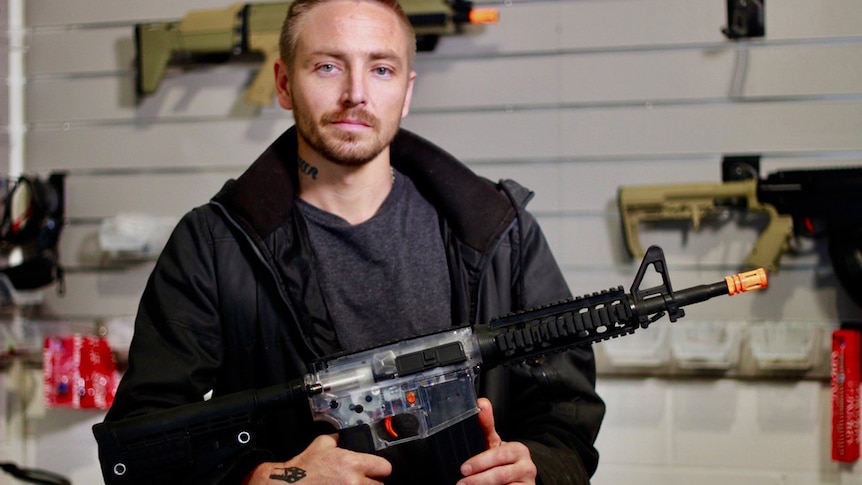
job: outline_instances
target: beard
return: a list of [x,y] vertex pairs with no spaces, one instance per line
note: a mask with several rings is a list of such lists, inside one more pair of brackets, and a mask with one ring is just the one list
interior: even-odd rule
[[[382,126],[381,120],[361,109],[351,108],[323,114],[318,122],[294,105],[294,113],[295,123],[298,135],[306,142],[309,147],[328,160],[339,165],[350,166],[361,166],[376,158],[392,141],[398,128],[398,122],[392,127]],[[348,118],[357,120],[371,127],[370,133],[364,133],[360,134],[348,132],[331,127],[336,122]]]

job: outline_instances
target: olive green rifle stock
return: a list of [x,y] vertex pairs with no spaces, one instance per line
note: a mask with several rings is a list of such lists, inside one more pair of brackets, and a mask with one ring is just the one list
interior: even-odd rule
[[626,246],[632,257],[641,257],[644,253],[639,240],[639,224],[666,221],[691,221],[694,229],[699,230],[701,222],[706,217],[725,211],[730,207],[740,207],[752,212],[765,214],[770,221],[746,259],[748,267],[764,267],[770,272],[777,271],[779,258],[787,248],[793,232],[793,220],[791,216],[778,213],[775,206],[758,201],[758,180],[752,179],[720,183],[698,183],[619,187],[618,200]]
[[[273,103],[275,88],[271,67],[279,55],[278,41],[281,27],[290,2],[237,3],[222,9],[209,9],[189,12],[181,21],[136,24],[135,29],[137,75],[136,88],[139,95],[148,95],[156,91],[170,64],[178,60],[186,64],[218,60],[222,61],[245,54],[263,56],[263,63],[245,94],[246,101],[253,105],[267,106]],[[497,10],[492,8],[478,9],[473,7],[472,2],[464,0],[402,0],[402,5],[417,35],[417,50],[422,51],[433,51],[440,36],[458,33],[462,24],[483,24],[497,22]]]

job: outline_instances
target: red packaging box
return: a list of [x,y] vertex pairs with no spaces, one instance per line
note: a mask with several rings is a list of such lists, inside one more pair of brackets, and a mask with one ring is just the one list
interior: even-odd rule
[[100,337],[74,334],[72,335],[46,337],[44,344],[43,361],[43,378],[45,402],[49,407],[68,407],[78,409],[108,409],[112,404],[119,378],[111,350],[106,339]]
[[832,416],[832,460],[840,462],[853,462],[859,459],[860,453],[860,443],[859,439],[860,425],[859,393],[860,389],[860,332],[853,330],[841,329],[833,332],[832,341],[831,366]]

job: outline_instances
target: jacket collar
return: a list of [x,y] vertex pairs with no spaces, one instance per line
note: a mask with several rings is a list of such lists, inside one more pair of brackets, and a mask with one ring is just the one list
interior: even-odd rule
[[[438,210],[447,221],[458,238],[471,247],[483,253],[489,251],[498,237],[509,225],[517,212],[507,197],[498,190],[495,184],[477,175],[450,154],[428,141],[402,128],[393,140],[390,151],[393,166],[402,173],[412,179],[417,188]],[[221,203],[255,238],[264,239],[287,220],[292,212],[297,186],[297,134],[293,127],[277,138],[238,179],[229,181],[212,200]]]

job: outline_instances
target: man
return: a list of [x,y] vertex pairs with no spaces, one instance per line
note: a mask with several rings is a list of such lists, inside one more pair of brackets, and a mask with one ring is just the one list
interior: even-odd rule
[[[445,152],[398,126],[408,112],[414,81],[415,35],[396,0],[295,0],[285,22],[275,74],[279,104],[294,113],[295,123],[238,180],[229,182],[212,202],[189,213],[178,225],[157,264],[142,297],[128,367],[108,420],[201,400],[208,390],[218,395],[285,382],[307,372],[307,363],[339,351],[352,351],[469,322],[476,323],[522,308],[559,301],[570,294],[535,220],[523,209],[531,193],[513,182],[494,184],[479,178]],[[480,377],[480,408],[475,427],[465,422],[462,432],[484,434],[488,449],[466,460],[460,468],[463,485],[527,483],[588,483],[598,461],[593,445],[605,408],[594,390],[595,369],[591,349],[580,349],[518,366],[493,369]],[[192,483],[441,483],[426,442],[392,447],[384,457],[339,448],[337,435],[322,432],[312,421],[306,406],[297,406],[269,419],[267,436],[242,455],[189,478]]]

